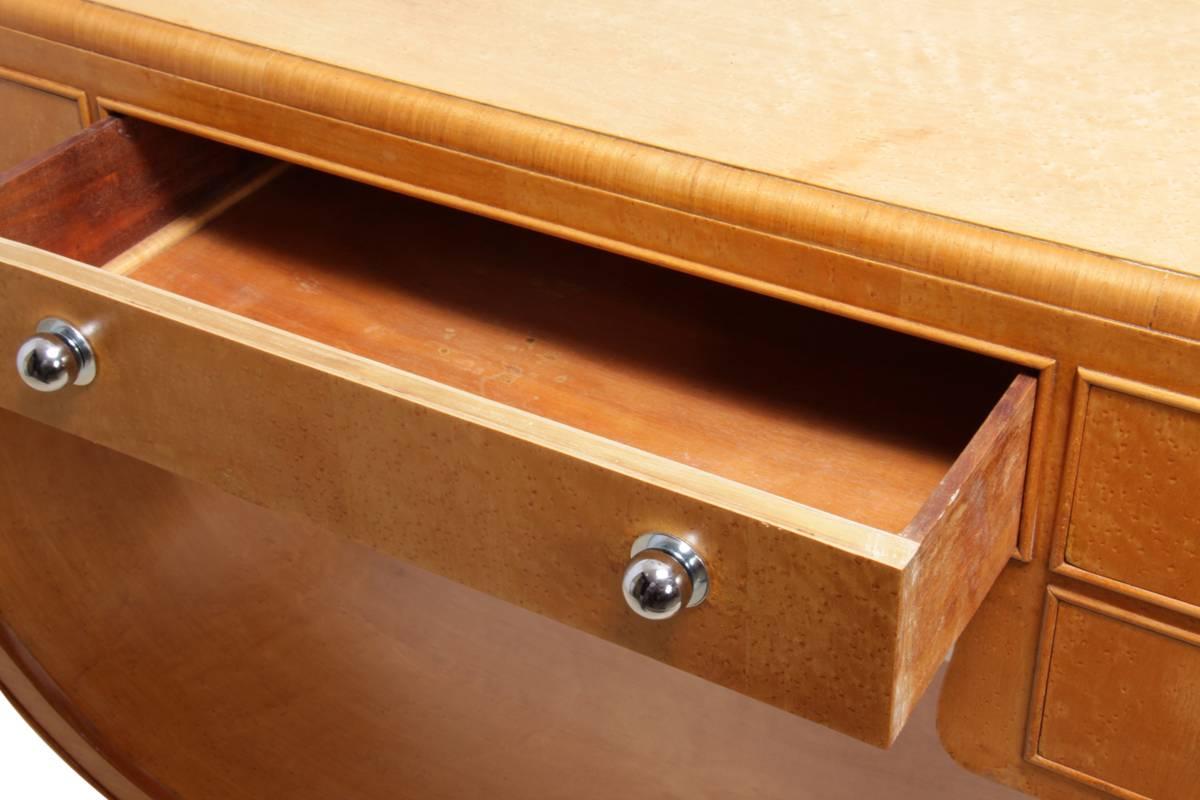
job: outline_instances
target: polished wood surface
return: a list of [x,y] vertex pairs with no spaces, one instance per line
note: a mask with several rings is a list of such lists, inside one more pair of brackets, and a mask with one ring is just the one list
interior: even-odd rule
[[1192,133],[1200,127],[1200,60],[1192,46],[1200,26],[1188,2],[1158,2],[1150,14],[1122,3],[1079,0],[1053,7],[1010,0],[980,4],[923,0],[891,6],[860,0],[829,3],[752,0],[734,3],[608,1],[594,5],[565,7],[551,0],[524,0],[481,7],[469,1],[397,4],[388,0],[319,0],[297,15],[285,0],[245,0],[230,8],[192,0],[99,0],[102,4],[338,67],[696,157],[1103,253],[1200,274],[1200,250],[1193,232],[1200,186],[1200,146]]
[[[25,304],[0,323],[0,335],[17,340],[49,308],[72,318],[104,321],[94,334],[104,376],[87,389],[46,402],[13,379],[0,386],[2,405],[253,499],[336,527],[348,536],[706,677],[877,743],[889,742],[925,684],[929,653],[945,652],[987,587],[951,571],[921,571],[920,550],[938,541],[957,542],[955,557],[978,574],[1000,569],[1014,544],[1018,505],[999,508],[984,538],[957,534],[957,524],[938,525],[923,543],[842,522],[778,498],[512,410],[313,344],[89,268],[36,258],[32,250],[18,263],[10,245],[0,286]],[[649,625],[630,615],[617,592],[576,592],[575,587],[616,581],[638,531],[691,531],[721,584],[703,608],[669,625]],[[1023,377],[979,434],[995,440],[1006,464],[1025,449],[1032,385]],[[901,639],[919,591],[940,591],[945,584],[956,594],[926,639]],[[962,493],[948,489],[951,508],[991,497],[994,485],[1021,486],[1019,471],[975,472],[969,446]],[[163,364],[215,364],[223,379],[214,383],[211,371],[182,369],[161,380]],[[856,550],[843,549],[833,535],[858,534]],[[540,576],[548,569],[570,577],[547,584]],[[788,628],[808,635],[781,638]],[[763,519],[773,509],[788,516]],[[917,557],[901,555],[906,542]],[[973,457],[997,455],[989,448]]]
[[310,171],[294,170],[179,243],[126,270],[134,279],[447,384],[886,531],[903,532],[942,480],[1014,376],[1008,365],[680,275]]
[[[1112,598],[1132,596],[1129,585],[1070,568],[1063,560],[1068,517],[1073,431],[1080,373],[1111,376],[1107,382],[1149,386],[1158,400],[1200,398],[1200,284],[1185,265],[1162,271],[1147,266],[703,159],[379,78],[79,0],[0,0],[0,65],[86,90],[90,107],[130,114],[291,161],[827,311],[997,356],[1039,371],[1038,398],[1016,561],[1006,569],[957,646],[943,695],[939,725],[949,751],[969,768],[1048,799],[1101,796],[1077,780],[1026,761],[1025,745],[1037,669],[1047,583],[1092,585]],[[1139,589],[1129,601],[1150,618],[1169,617],[1181,604]],[[1112,134],[1097,122],[1118,109],[1096,107],[1071,122],[1087,136]],[[1105,58],[1157,60],[1164,51],[1156,48],[1137,53],[1109,51]],[[1143,229],[1127,214],[1110,234],[1137,238]],[[1108,207],[1090,199],[1067,213],[1089,218]],[[1046,49],[1046,57],[1089,45],[1080,39]],[[1153,544],[1154,531],[1135,526],[1130,539]],[[1031,214],[1022,209],[1027,224],[1062,219],[1062,215]],[[1117,169],[1146,163],[1136,157],[1111,163]],[[1027,175],[1019,171],[1004,177],[1019,189]],[[1187,161],[1170,168],[1187,183]],[[1077,75],[1093,75],[1108,64],[1092,64]],[[861,51],[861,42],[847,42],[843,52]],[[1101,152],[1066,156],[1103,159]],[[1137,22],[1153,26],[1171,15]]]
[[[1015,552],[1024,492],[1035,388],[1034,380],[1020,375],[913,523],[910,529],[923,531],[922,548],[906,572],[900,646],[897,651],[905,684],[899,691],[895,720],[897,726],[923,691],[923,684],[912,680],[934,673],[941,659],[927,643],[944,641],[946,626],[957,631],[971,619],[999,573]],[[954,576],[952,580],[930,580],[930,576]]]
[[88,124],[88,111],[82,91],[0,67],[0,120],[4,127],[4,134],[0,138],[0,173],[50,148],[77,133]]
[[[296,798],[562,798],[606,800],[621,796],[764,800],[851,800],[882,795],[905,800],[1005,800],[1016,795],[964,772],[941,752],[932,726],[932,703],[923,703],[893,749],[886,753],[397,561],[291,517],[278,515],[6,412],[0,412],[0,505],[9,521],[0,542],[0,674],[18,702],[39,704],[30,717],[48,730],[65,713],[80,729],[66,751],[115,797],[220,799]],[[141,788],[120,777],[114,764],[131,773]]]
[[58,80],[82,80],[97,105],[149,117],[280,157],[645,258],[664,265],[888,324],[911,324],[1040,353],[1048,340],[1113,353],[1093,337],[1080,337],[1045,326],[1045,319],[1078,312],[1193,338],[1200,329],[1197,282],[1193,277],[983,227],[674,152],[331,66],[79,0],[1,0],[0,41],[6,64],[35,66]]
[[[1,248],[0,284],[21,310],[0,323],[0,336],[17,341],[49,310],[87,325],[106,377],[85,390],[45,399],[13,380],[0,384],[0,405],[271,507],[299,514],[430,569],[880,745],[892,741],[945,654],[1015,547],[1029,442],[1035,381],[1008,368],[981,367],[980,399],[992,395],[995,405],[903,532],[891,533],[685,463],[388,365],[373,309],[387,309],[388,282],[377,282],[349,328],[371,360],[281,331],[296,314],[273,314],[273,328],[11,242]],[[578,596],[573,587],[616,582],[633,538],[647,529],[687,533],[711,563],[722,596],[673,624],[654,626],[631,616],[616,592]],[[620,261],[632,280],[679,282],[680,289],[650,292],[652,315],[627,292],[604,294],[604,279],[590,285],[636,329],[650,321],[668,354],[676,341],[682,371],[618,369],[640,377],[631,387],[713,378],[680,398],[738,396],[727,416],[736,421],[758,391],[778,392],[778,369],[742,384],[737,371],[700,368],[695,352],[715,352],[685,313],[663,329],[657,297],[728,292]],[[845,365],[864,358],[885,364],[892,345],[907,353],[939,353],[909,360],[909,369],[964,355],[894,338],[854,326],[818,352],[787,405],[802,428],[839,427],[867,438],[887,438],[886,417],[910,403],[889,397],[876,420],[860,401],[840,403],[868,418],[853,426],[797,398],[834,396]],[[287,258],[249,233],[271,227],[255,224],[236,238],[246,266],[257,260],[289,267],[311,303],[310,320],[344,309],[341,272],[304,273],[305,261]],[[546,329],[549,341],[573,328],[561,328],[566,299],[546,316],[546,303],[485,305],[456,302],[489,324],[463,328],[481,339],[529,347],[530,329],[497,325],[523,308]],[[774,331],[806,328],[795,308],[748,296],[707,307],[754,305],[751,320],[730,330],[750,330],[759,316]],[[529,257],[543,244],[504,226],[482,225],[491,238],[463,264],[483,262],[510,251]],[[520,260],[502,272],[476,268],[443,288],[474,282],[499,299],[512,289]],[[322,264],[337,264],[352,249],[345,225],[316,226]],[[293,194],[285,182],[271,184],[225,212],[232,218]],[[644,339],[624,340],[599,337],[613,356],[647,353]],[[923,390],[911,408],[928,415],[935,399],[947,398],[945,420],[955,418],[953,396]],[[463,246],[476,221],[429,209],[451,220],[452,240]],[[271,285],[256,287],[248,270],[232,297],[277,294]],[[602,273],[612,257],[596,255],[579,274]],[[385,206],[400,201],[392,195],[353,188]],[[849,323],[817,319],[816,336]],[[541,574],[566,570],[572,579],[546,584]],[[967,373],[959,369],[945,391],[957,390]],[[221,216],[194,235],[223,230]],[[574,361],[586,387],[589,360]],[[188,248],[187,239],[146,264]],[[855,337],[867,336],[868,352],[855,352]],[[821,368],[823,353],[835,354],[834,369]],[[161,371],[167,363],[204,367]],[[331,323],[335,344],[348,335]],[[444,324],[433,335],[444,346]],[[547,263],[539,281],[555,275]],[[217,254],[209,270],[230,256]]]
[[1034,762],[1117,796],[1134,800],[1187,800],[1194,797],[1200,780],[1200,765],[1192,756],[1200,739],[1200,633],[1157,621],[1070,591],[1052,590],[1043,640],[1048,651],[1044,676],[1036,697],[1030,747]]
[[[1189,417],[1196,405],[1195,397],[1087,369],[1081,369],[1061,388],[1062,472],[1064,478],[1054,536],[1044,539],[1030,568],[1006,571],[958,645],[942,696],[939,727],[952,756],[987,775],[1048,800],[1108,797],[1082,774],[1040,757],[1037,751],[1046,681],[1053,664],[1053,625],[1042,626],[1044,613],[1053,621],[1056,595],[1069,595],[1119,613],[1143,628],[1181,630],[1197,634],[1195,606],[1153,589],[1185,587],[1195,578],[1188,556],[1192,545],[1185,533],[1195,505],[1178,484],[1191,481],[1199,465],[1188,449]],[[1197,744],[1161,726],[1152,714],[1139,728],[1110,728],[1109,750],[1154,748],[1165,758],[1193,759]],[[1085,569],[1069,561],[1066,551],[1076,520],[1078,497],[1093,506],[1083,512],[1084,535],[1105,546],[1080,551],[1142,586]],[[1119,651],[1131,663],[1152,663],[1158,671],[1194,669],[1193,648],[1127,647]],[[1087,663],[1110,663],[1114,652],[1106,637],[1092,637],[1076,654],[1074,696],[1092,696],[1099,679],[1081,673]],[[1174,703],[1169,686],[1147,679],[1132,698],[1148,707]],[[1092,727],[1080,724],[1061,728],[1060,748],[1078,753],[1090,747]],[[1126,695],[1110,700],[1097,693],[1087,707],[1101,709],[1127,701]],[[1133,780],[1140,769],[1129,765],[1123,779]],[[1021,751],[997,752],[998,745],[1012,749],[1020,741]],[[1081,464],[1092,473],[1086,478],[1079,474]],[[1142,637],[1136,640],[1146,645],[1155,639]]]
[[35,158],[0,174],[0,237],[10,238],[78,260],[99,264],[110,260],[195,205],[223,189],[226,182],[249,171],[257,161],[253,155],[156,126],[131,124],[123,120],[108,118]]
[[1137,593],[1181,611],[1200,616],[1200,514],[1195,503],[1200,486],[1200,403],[1187,398],[1156,393],[1148,387],[1131,388],[1109,384],[1084,383],[1085,404],[1077,421],[1078,436],[1071,505],[1065,537],[1065,552],[1056,552],[1060,572],[1088,581],[1092,576],[1118,591]]

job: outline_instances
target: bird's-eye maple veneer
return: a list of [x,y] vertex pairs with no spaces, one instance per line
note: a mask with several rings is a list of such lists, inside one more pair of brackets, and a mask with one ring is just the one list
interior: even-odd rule
[[[1200,622],[1200,278],[1194,237],[1181,234],[1196,193],[1195,106],[1170,99],[1193,77],[1176,9],[1128,25],[1079,9],[911,7],[902,26],[885,11],[603,3],[587,11],[534,2],[500,12],[365,1],[303,9],[269,0],[220,9],[190,2],[0,0],[0,343],[14,351],[46,316],[75,323],[96,350],[96,381],[38,394],[13,371],[0,384],[6,531],[0,542],[0,683],[55,745],[102,789],[116,797],[396,796],[398,781],[429,796],[527,796],[537,763],[390,759],[439,725],[469,749],[470,699],[489,697],[487,672],[465,671],[462,703],[438,700],[455,683],[432,666],[439,652],[503,653],[495,697],[528,691],[506,646],[530,648],[534,630],[497,611],[495,638],[450,645],[490,612],[408,563],[873,744],[890,745],[953,645],[938,717],[944,746],[965,767],[1040,797],[1188,798],[1196,781]],[[713,582],[704,603],[658,623],[632,614],[619,589],[631,542],[647,530],[682,536],[703,556]],[[646,780],[634,752],[651,746],[628,703],[599,713],[590,734],[538,729],[513,710],[523,748],[598,771],[580,781],[610,795]],[[535,660],[569,660],[580,686],[616,686],[610,672],[637,668],[554,640]],[[422,591],[459,605],[422,627],[403,615]],[[666,794],[738,784],[730,771],[661,782]],[[1085,62],[1095,83],[1058,79]],[[486,711],[479,730],[500,731],[503,713]]]

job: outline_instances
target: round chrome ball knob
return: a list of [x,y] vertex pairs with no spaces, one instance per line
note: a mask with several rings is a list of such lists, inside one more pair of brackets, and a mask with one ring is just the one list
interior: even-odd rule
[[36,328],[37,333],[22,344],[17,353],[16,363],[19,374],[26,385],[38,391],[49,392],[57,391],[71,385],[87,385],[94,380],[96,370],[94,354],[85,336],[71,324],[57,318],[48,318],[41,321]]
[[683,608],[699,605],[707,596],[709,583],[706,567],[701,557],[687,542],[664,533],[648,533],[638,537],[631,550],[631,561],[623,574],[622,587],[626,602],[634,612],[647,619],[658,620],[672,617]]
[[626,568],[623,584],[626,601],[635,612],[648,619],[663,619],[673,616],[683,607],[685,598],[691,597],[691,580],[681,564],[667,555],[661,557],[647,557],[637,558]]

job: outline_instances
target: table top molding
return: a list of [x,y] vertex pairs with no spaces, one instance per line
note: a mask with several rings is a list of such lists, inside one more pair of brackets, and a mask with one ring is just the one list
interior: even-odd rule
[[[1200,335],[1200,315],[1195,308],[1200,286],[1185,264],[1168,269],[913,208],[694,155],[433,90],[245,42],[83,0],[0,0],[0,25],[187,79],[606,192],[630,201],[675,209],[724,224],[801,242],[1122,323],[1193,339]],[[163,16],[186,6],[176,2],[154,12]]]

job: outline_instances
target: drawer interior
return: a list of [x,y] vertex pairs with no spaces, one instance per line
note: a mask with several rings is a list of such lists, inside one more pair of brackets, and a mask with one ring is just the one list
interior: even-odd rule
[[644,264],[632,259],[299,167],[292,167],[141,121],[109,119],[38,162],[13,169],[4,179],[0,233],[312,339],[878,529],[903,533],[1019,372],[1013,365]]
[[[95,384],[46,397],[12,376],[0,385],[0,407],[357,542],[874,744],[890,744],[1013,551],[1021,521],[1036,381],[1015,365],[860,323],[262,156],[134,119],[109,119],[0,179],[0,341],[21,342],[44,316],[62,316],[88,328],[100,368]],[[713,590],[702,606],[657,625],[630,613],[618,588],[632,541],[648,530],[688,536],[711,567]]]
[[293,167],[141,121],[109,119],[35,163],[16,168],[0,179],[0,234],[67,255],[160,288],[881,530],[903,534],[1020,371],[1010,364],[805,308],[315,171]]

